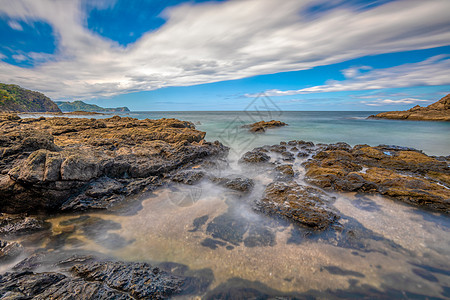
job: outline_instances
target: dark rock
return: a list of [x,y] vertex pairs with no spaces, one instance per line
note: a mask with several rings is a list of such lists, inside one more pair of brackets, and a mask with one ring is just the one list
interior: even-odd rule
[[237,246],[243,242],[243,238],[249,226],[248,221],[241,217],[239,218],[234,217],[231,213],[226,213],[213,219],[207,226],[206,232],[214,238],[223,240]]
[[209,238],[205,238],[201,243],[202,246],[207,247],[213,250],[217,249],[220,246],[225,246],[226,244],[226,243],[222,241]]
[[23,249],[22,245],[16,242],[4,241],[0,240],[0,263],[4,263],[13,260],[19,256],[23,251]]
[[50,228],[50,224],[38,218],[25,216],[26,215],[18,215],[0,214],[0,235],[9,236],[16,236],[35,232],[45,230]]
[[182,277],[175,276],[145,263],[121,262],[104,261],[103,262],[86,261],[82,264],[76,264],[71,267],[70,273],[66,275],[57,272],[35,273],[28,271],[21,271],[0,275],[0,297],[6,297],[10,296],[22,299],[75,299],[87,299],[164,299],[179,293],[184,282]]
[[239,161],[241,163],[266,163],[270,161],[270,156],[265,153],[264,153],[261,151],[248,151],[250,152],[246,152]]
[[266,189],[262,200],[257,203],[258,209],[267,214],[284,218],[297,224],[316,229],[323,229],[327,228],[338,220],[339,216],[327,206],[326,202],[327,196],[319,190],[314,188],[300,185],[294,182],[287,183],[281,182],[276,182],[270,184]]
[[280,165],[275,168],[275,175],[277,180],[291,180],[295,175],[292,165]]
[[115,117],[101,120],[78,118],[52,118],[17,120],[13,118],[2,120],[3,124],[0,135],[0,205],[5,212],[29,212],[98,209],[110,209],[122,203],[128,197],[144,190],[158,187],[162,181],[173,175],[175,179],[190,183],[199,179],[202,172],[183,180],[183,174],[175,175],[177,171],[209,159],[223,157],[229,149],[218,142],[210,143],[203,140],[205,133],[196,130],[192,123],[172,119],[150,120]]
[[447,163],[426,155],[419,151],[410,148],[382,145],[375,147],[371,147],[367,145],[357,145],[352,148],[343,142],[325,147],[304,164],[308,181],[321,187],[341,191],[352,191],[368,193],[376,192],[411,204],[445,212],[450,212],[450,169]]
[[204,216],[199,217],[193,220],[193,229],[189,230],[191,232],[195,232],[199,230],[201,226],[203,226],[207,221],[209,217],[208,215],[204,215]]
[[222,178],[214,177],[210,179],[213,182],[229,189],[234,190],[240,192],[246,193],[251,191],[254,185],[254,184],[253,180],[246,178],[242,178],[238,177],[234,178]]
[[178,172],[172,177],[172,181],[179,183],[181,183],[191,185],[195,184],[199,182],[204,178],[205,174],[205,173],[201,171],[185,170],[187,171],[182,171]]

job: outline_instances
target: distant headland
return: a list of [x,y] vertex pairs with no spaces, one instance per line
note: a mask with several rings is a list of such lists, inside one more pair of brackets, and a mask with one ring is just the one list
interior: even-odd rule
[[450,121],[450,94],[449,94],[442,98],[438,101],[426,107],[422,107],[418,105],[406,111],[397,111],[383,112],[376,115],[369,116],[369,118],[379,118],[390,119],[409,120],[432,121]]
[[0,83],[0,112],[14,112],[18,113],[25,112],[41,112],[61,114],[63,112],[89,112],[93,113],[95,112],[99,113],[104,112],[127,112],[131,111],[127,107],[109,108],[104,108],[96,105],[84,103],[83,101],[75,101],[71,102],[65,101],[53,101],[48,97],[42,93],[26,89],[14,84],[8,84]]
[[88,104],[82,101],[76,101],[71,102],[65,101],[54,101],[63,112],[72,112],[76,111],[93,112],[127,112],[131,111],[126,107],[110,108],[104,108],[97,105],[92,104]]

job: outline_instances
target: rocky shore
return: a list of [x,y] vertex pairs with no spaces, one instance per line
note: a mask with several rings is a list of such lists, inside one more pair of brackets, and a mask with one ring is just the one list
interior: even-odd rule
[[[310,227],[325,228],[338,218],[327,206],[327,196],[317,187],[330,191],[341,191],[373,194],[377,193],[396,200],[435,211],[450,213],[450,157],[431,157],[415,149],[396,146],[382,145],[374,147],[367,145],[357,145],[353,147],[345,143],[315,145],[311,142],[299,141],[288,141],[277,145],[258,147],[244,154],[239,162],[244,164],[263,165],[276,174],[276,181],[267,187],[263,199],[257,203],[263,212],[280,216]],[[303,167],[305,172],[304,181],[312,186],[298,184],[292,180],[296,175],[291,166],[299,162]]]
[[226,155],[228,149],[219,143],[209,143],[204,140],[205,133],[197,130],[192,123],[171,119],[149,120],[115,117],[101,120],[82,118],[56,118],[21,119],[13,115],[4,115],[0,121],[0,203],[3,212],[18,213],[18,212],[61,211],[93,209],[107,209],[121,203],[128,197],[145,189],[150,190],[158,186],[174,172],[202,160]]
[[[450,157],[433,157],[411,148],[386,145],[375,146],[363,145],[351,146],[345,143],[321,144],[297,140],[259,147],[245,153],[238,162],[244,169],[255,170],[256,174],[266,174],[270,181],[262,182],[246,173],[236,174],[215,171],[227,169],[228,148],[217,142],[211,143],[204,140],[205,132],[197,130],[192,123],[174,119],[142,120],[117,116],[105,119],[71,118],[62,117],[30,119],[22,119],[13,114],[2,114],[0,120],[0,264],[13,264],[9,271],[0,275],[0,299],[69,299],[74,292],[82,299],[163,299],[181,295],[205,295],[214,277],[211,270],[191,270],[186,266],[171,263],[159,264],[117,260],[100,253],[81,250],[69,251],[63,246],[80,244],[79,236],[118,249],[134,242],[108,230],[118,230],[122,225],[111,220],[82,214],[51,224],[45,217],[49,214],[63,214],[96,210],[104,210],[113,213],[130,203],[135,197],[163,186],[182,185],[188,187],[205,182],[224,190],[228,201],[240,201],[240,205],[218,216],[205,215],[195,219],[189,232],[203,231],[208,237],[198,242],[212,250],[222,247],[230,251],[241,245],[248,247],[271,247],[277,243],[274,222],[294,227],[288,243],[300,243],[304,239],[318,236],[339,246],[371,252],[357,237],[368,236],[392,248],[392,242],[364,228],[334,207],[336,192],[352,192],[358,194],[377,194],[418,207],[448,214],[450,210]],[[249,206],[257,214],[268,216],[263,223],[252,223],[240,213],[241,204]],[[40,249],[28,248],[36,240],[46,240]],[[55,225],[59,231],[53,232]]]
[[393,119],[404,120],[427,121],[450,121],[450,94],[449,94],[438,101],[426,107],[422,107],[418,105],[406,111],[395,111],[385,112],[374,115],[369,116],[369,118],[378,119],[376,118]]

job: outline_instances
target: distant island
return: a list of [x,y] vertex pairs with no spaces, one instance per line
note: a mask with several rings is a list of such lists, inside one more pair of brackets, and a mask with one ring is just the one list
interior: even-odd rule
[[77,111],[92,112],[127,112],[131,111],[126,107],[110,108],[104,108],[97,105],[92,104],[88,104],[82,101],[76,101],[71,102],[65,101],[55,101],[55,102],[60,109],[64,112],[73,112]]
[[369,118],[381,118],[388,119],[409,120],[432,121],[450,121],[450,94],[449,94],[442,98],[438,101],[426,107],[422,107],[418,105],[406,111],[396,111],[384,112],[374,115],[369,116]]
[[42,93],[25,89],[17,85],[0,83],[0,112],[48,112],[61,113],[61,111],[57,105],[49,98]]

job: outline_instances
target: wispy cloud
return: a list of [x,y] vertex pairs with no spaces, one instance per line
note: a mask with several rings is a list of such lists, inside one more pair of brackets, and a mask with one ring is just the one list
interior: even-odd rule
[[396,105],[411,104],[418,103],[416,104],[431,102],[433,101],[428,100],[413,98],[406,98],[394,100],[390,99],[381,99],[381,98],[374,101],[360,101],[361,104],[364,104],[370,106],[375,106]]
[[[52,98],[73,97],[106,97],[133,91],[152,90],[168,86],[184,86],[242,78],[256,75],[307,69],[317,66],[331,64],[367,55],[428,48],[448,45],[450,40],[450,20],[448,16],[450,0],[399,0],[362,11],[346,7],[334,7],[313,18],[308,18],[300,13],[313,4],[313,0],[300,1],[296,0],[275,1],[271,0],[234,0],[218,3],[186,4],[170,8],[163,13],[167,21],[164,26],[153,32],[146,34],[133,44],[123,47],[88,30],[85,26],[86,12],[78,0],[16,0],[1,2],[0,14],[7,15],[13,20],[40,20],[48,23],[53,27],[58,43],[58,49],[51,61],[45,61],[37,67],[26,69],[0,62],[0,82],[12,82],[48,93]],[[308,93],[318,91],[377,88],[386,84],[377,70],[358,70],[346,70],[348,81],[287,93]],[[413,78],[417,84],[438,84],[449,79],[443,80],[443,70],[435,60],[422,68],[433,66],[440,76],[429,70],[427,76],[421,71],[422,83],[417,78]],[[364,75],[369,80],[373,84],[363,84]],[[441,60],[439,64],[444,64],[448,70],[448,60]],[[412,79],[404,78],[403,85]],[[284,93],[273,91],[274,96]]]
[[23,29],[23,27],[18,22],[13,20],[9,20],[8,23],[8,24],[11,28],[15,30],[22,31]]
[[[418,63],[406,64],[384,69],[377,69],[363,73],[359,73],[359,71],[352,71],[348,79],[341,81],[330,81],[324,85],[315,86],[296,90],[288,90],[284,91],[278,90],[269,90],[265,92],[268,96],[283,96],[305,94],[329,92],[372,90],[388,88],[396,88],[420,86],[433,86],[446,85],[450,84],[450,77],[449,73],[450,67],[450,60],[447,56],[439,55]],[[344,70],[348,73],[350,71]],[[251,97],[254,95],[247,95]]]

